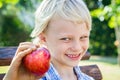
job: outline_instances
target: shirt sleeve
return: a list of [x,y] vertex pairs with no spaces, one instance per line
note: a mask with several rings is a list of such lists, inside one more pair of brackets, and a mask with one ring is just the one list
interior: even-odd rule
[[80,70],[79,66],[75,66],[77,67],[74,67],[74,70],[77,76],[78,80],[95,80],[95,79],[88,75],[84,73]]

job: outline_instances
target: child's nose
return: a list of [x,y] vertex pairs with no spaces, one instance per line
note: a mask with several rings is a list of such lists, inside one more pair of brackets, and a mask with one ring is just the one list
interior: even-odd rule
[[82,47],[81,43],[78,41],[74,41],[72,45],[72,50],[78,52],[76,51],[81,51]]

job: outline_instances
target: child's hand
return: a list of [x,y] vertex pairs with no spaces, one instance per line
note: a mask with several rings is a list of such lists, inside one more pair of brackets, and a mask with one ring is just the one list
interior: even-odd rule
[[38,48],[39,47],[30,42],[23,42],[21,43],[20,43],[14,57],[11,63],[10,67],[3,80],[37,80],[35,79],[42,77],[40,76],[36,76],[32,74],[25,69],[23,65],[22,60],[24,56],[30,53]]

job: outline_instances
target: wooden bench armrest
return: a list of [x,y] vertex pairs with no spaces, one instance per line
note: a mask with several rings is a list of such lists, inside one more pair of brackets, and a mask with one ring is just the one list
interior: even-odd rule
[[96,65],[88,65],[86,66],[80,66],[81,71],[86,74],[92,77],[96,80],[102,80],[102,75],[100,70],[98,66]]

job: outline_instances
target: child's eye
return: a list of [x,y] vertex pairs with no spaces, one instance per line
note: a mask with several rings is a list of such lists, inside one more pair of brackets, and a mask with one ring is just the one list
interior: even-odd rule
[[68,41],[72,39],[68,38],[62,38],[59,40],[63,40]]
[[89,38],[89,36],[84,36],[80,37],[80,40],[84,40]]

